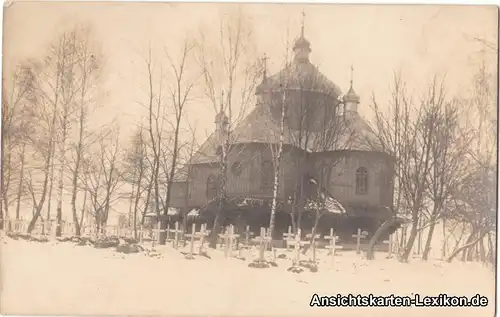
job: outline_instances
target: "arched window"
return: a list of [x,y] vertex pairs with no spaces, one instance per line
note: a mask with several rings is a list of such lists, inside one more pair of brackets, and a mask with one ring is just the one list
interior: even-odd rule
[[361,167],[356,170],[356,194],[362,195],[367,194],[368,190],[368,172],[366,168],[362,167]]
[[262,174],[261,179],[261,189],[264,190],[269,190],[273,188],[274,178],[274,169],[273,162],[268,160],[263,160],[262,163],[261,170]]
[[209,200],[214,199],[217,195],[218,190],[217,186],[218,186],[216,177],[214,175],[210,175],[207,179],[206,187],[206,191],[207,199]]

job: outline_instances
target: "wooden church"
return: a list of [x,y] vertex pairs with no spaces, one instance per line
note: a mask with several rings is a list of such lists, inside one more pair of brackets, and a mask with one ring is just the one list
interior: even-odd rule
[[[215,131],[210,135],[191,160],[176,176],[172,190],[170,215],[196,215],[205,222],[212,220],[218,207],[219,185],[221,170],[221,146],[225,138],[229,138],[229,149],[227,153],[226,184],[226,202],[222,217],[223,224],[233,223],[239,227],[250,225],[255,232],[261,226],[268,227],[275,182],[275,168],[279,164],[275,234],[279,235],[291,225],[302,228],[302,232],[310,232],[317,218],[319,231],[327,232],[332,226],[340,236],[349,237],[358,227],[372,234],[385,218],[392,217],[391,208],[393,196],[394,158],[379,149],[376,136],[367,123],[359,114],[360,98],[354,91],[352,79],[348,92],[343,95],[340,88],[319,71],[310,60],[311,44],[305,37],[303,25],[302,32],[293,45],[293,58],[282,70],[270,76],[264,75],[261,83],[256,90],[256,104],[247,116],[228,132],[228,119],[222,106],[215,119]],[[283,140],[281,160],[278,161],[280,140]]]

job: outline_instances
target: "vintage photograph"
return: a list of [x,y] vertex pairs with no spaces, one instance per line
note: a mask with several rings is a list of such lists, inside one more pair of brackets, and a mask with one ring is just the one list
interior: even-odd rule
[[21,315],[240,316],[494,316],[496,303],[497,197],[498,8],[493,6],[310,4],[14,1],[4,6],[2,78],[0,252],[0,313]]

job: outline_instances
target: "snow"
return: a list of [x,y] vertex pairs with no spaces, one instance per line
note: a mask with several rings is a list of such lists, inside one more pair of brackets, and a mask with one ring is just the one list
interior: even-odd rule
[[[2,271],[1,313],[8,314],[74,315],[79,314],[104,315],[143,315],[148,314],[185,316],[189,315],[304,316],[402,316],[492,316],[494,309],[494,272],[491,268],[475,263],[454,262],[450,264],[435,260],[425,262],[415,259],[409,264],[402,264],[393,259],[386,259],[386,253],[376,253],[376,260],[369,262],[353,252],[339,252],[335,259],[334,270],[326,250],[318,250],[319,272],[314,273],[307,271],[297,275],[287,271],[294,253],[279,249],[278,254],[286,253],[287,259],[276,259],[278,266],[267,269],[248,268],[249,261],[257,257],[258,252],[254,249],[242,255],[248,258],[245,262],[234,258],[225,259],[223,250],[207,250],[211,258],[199,257],[189,261],[170,245],[156,247],[161,257],[149,257],[143,253],[131,254],[120,254],[110,249],[96,249],[90,246],[77,246],[69,242],[34,243],[0,236]],[[424,296],[442,293],[471,296],[477,293],[488,297],[491,302],[487,308],[310,308],[309,304],[312,295],[316,293],[321,296],[342,293],[389,295],[407,295],[418,292]]]
[[196,208],[193,209],[187,213],[187,216],[190,217],[194,217],[199,216],[200,209]]

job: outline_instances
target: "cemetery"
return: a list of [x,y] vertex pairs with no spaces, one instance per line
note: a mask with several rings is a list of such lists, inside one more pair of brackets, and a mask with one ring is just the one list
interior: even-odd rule
[[[2,249],[2,263],[9,273],[3,277],[3,286],[7,287],[1,298],[9,305],[4,306],[5,312],[28,313],[35,311],[47,314],[56,314],[44,303],[54,299],[61,303],[56,313],[70,312],[78,305],[79,312],[91,314],[181,314],[187,311],[199,315],[223,315],[234,311],[230,306],[237,305],[242,314],[253,315],[265,314],[277,315],[285,313],[291,316],[331,316],[331,312],[323,310],[308,311],[310,296],[315,293],[388,293],[409,294],[413,292],[453,292],[463,294],[479,293],[493,298],[494,289],[488,284],[491,269],[476,262],[456,262],[449,264],[436,259],[423,263],[415,253],[411,265],[400,264],[395,257],[399,253],[397,232],[375,246],[376,261],[368,261],[364,256],[366,245],[365,233],[359,229],[346,249],[332,228],[328,234],[312,236],[302,232],[293,233],[290,227],[283,236],[283,247],[270,248],[267,228],[261,227],[259,235],[253,235],[249,227],[240,232],[233,226],[226,226],[219,235],[216,249],[210,249],[206,240],[211,231],[204,225],[191,224],[184,233],[178,223],[166,228],[167,244],[158,245],[159,228],[139,231],[137,240],[132,230],[109,226],[101,234],[84,227],[80,238],[74,235],[71,224],[63,225],[61,237],[55,237],[55,226],[38,224],[29,236],[25,233],[26,222],[13,221],[6,231],[0,231],[0,245]],[[411,312],[418,316],[417,312],[391,308],[378,310],[374,316],[398,316]],[[29,258],[37,261],[35,266],[21,262],[29,253]],[[19,299],[27,296],[34,299],[31,305],[26,305]],[[261,306],[265,298],[272,300],[273,308]],[[86,297],[91,305],[83,306],[77,295]],[[191,297],[200,299],[193,307],[185,301]],[[15,287],[26,282],[44,287]],[[479,313],[488,312],[486,308],[472,309]],[[461,279],[451,278],[460,275]]]

